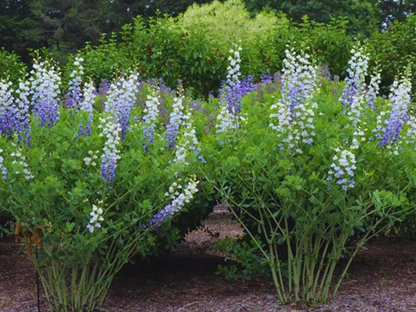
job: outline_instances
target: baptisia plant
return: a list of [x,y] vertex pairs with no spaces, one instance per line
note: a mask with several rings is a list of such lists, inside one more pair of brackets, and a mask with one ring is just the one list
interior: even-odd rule
[[[404,215],[415,211],[414,163],[416,154],[406,146],[396,156],[386,152],[375,139],[370,140],[377,115],[383,108],[379,98],[374,104],[366,105],[367,88],[364,84],[365,56],[355,49],[350,79],[341,104],[339,94],[333,92],[335,83],[330,82],[320,85],[320,78],[310,57],[304,52],[297,53],[293,50],[287,49],[282,76],[282,89],[267,96],[264,101],[253,102],[254,94],[242,100],[241,112],[246,115],[246,122],[241,125],[238,141],[234,144],[222,145],[219,153],[208,146],[203,147],[207,161],[206,176],[229,204],[229,208],[251,238],[251,246],[257,246],[257,254],[269,267],[278,298],[281,303],[302,301],[311,303],[324,302],[335,295],[354,256],[370,238],[399,220]],[[406,99],[407,92],[399,91],[400,99]],[[340,274],[335,274],[335,267],[341,268]],[[399,116],[403,116],[403,109],[397,109]],[[338,260],[344,257],[343,267]],[[392,104],[397,102],[393,93]]]
[[[27,98],[32,108],[29,126],[25,128],[31,137],[30,144],[18,139],[19,127],[10,127],[0,138],[0,206],[9,211],[17,220],[16,234],[24,237],[29,257],[33,262],[39,275],[50,311],[92,311],[96,308],[104,305],[107,292],[115,275],[133,256],[155,254],[162,238],[164,246],[173,244],[178,241],[182,230],[174,227],[180,220],[179,214],[184,210],[190,211],[191,205],[201,186],[199,168],[201,164],[199,148],[189,113],[183,115],[183,124],[175,130],[177,145],[169,147],[169,141],[162,138],[168,134],[158,118],[157,93],[142,94],[147,102],[145,109],[138,105],[138,77],[136,73],[131,73],[116,79],[111,83],[105,98],[103,112],[94,109],[95,97],[92,83],[78,83],[80,96],[71,107],[66,107],[64,98],[59,97],[59,74],[52,70],[48,62],[38,62],[29,80],[30,90]],[[0,112],[19,121],[19,116],[16,112],[10,113],[9,107],[23,98],[4,81],[0,96],[8,100],[0,102]],[[88,126],[88,132],[80,134],[80,126],[85,130]],[[150,140],[149,135],[153,130],[157,133]],[[38,256],[34,250],[34,244],[38,249]],[[151,124],[155,126],[148,131]],[[26,106],[22,106],[23,114]]]

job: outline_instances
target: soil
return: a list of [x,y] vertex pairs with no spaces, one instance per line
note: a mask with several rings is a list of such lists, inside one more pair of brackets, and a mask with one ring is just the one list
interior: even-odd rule
[[[390,238],[378,238],[358,253],[349,270],[347,278],[341,286],[337,296],[326,305],[319,304],[312,307],[292,305],[283,306],[279,305],[271,282],[257,279],[247,282],[228,280],[216,274],[217,266],[224,263],[224,259],[219,256],[215,249],[215,240],[219,237],[242,235],[242,230],[231,218],[229,214],[223,211],[215,211],[204,223],[204,227],[188,234],[184,242],[166,257],[143,266],[131,265],[124,268],[115,279],[110,290],[106,304],[102,311],[127,312],[139,311],[148,312],[231,312],[318,311],[322,312],[339,311],[372,311],[376,312],[393,311],[416,311],[416,242],[405,242]],[[23,246],[10,238],[1,238],[0,243],[0,312],[23,312],[38,311],[36,276],[31,263],[28,259]],[[47,311],[42,291],[40,291],[40,301],[41,311]]]

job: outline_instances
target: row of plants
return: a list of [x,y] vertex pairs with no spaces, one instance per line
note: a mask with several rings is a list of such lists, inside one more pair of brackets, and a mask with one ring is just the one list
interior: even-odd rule
[[[196,100],[179,85],[179,92],[173,91],[157,79],[143,80],[134,68],[118,74],[110,81],[103,81],[97,89],[84,65],[88,61],[80,56],[74,59],[67,89],[61,94],[62,76],[58,67],[50,60],[34,59],[34,70],[16,86],[4,79],[0,84],[0,210],[10,215],[14,221],[11,231],[24,239],[27,252],[39,275],[51,311],[91,311],[103,305],[112,280],[122,266],[136,256],[147,258],[173,247],[211,211],[217,199],[225,201],[250,238],[249,244],[224,242],[226,251],[240,251],[234,257],[245,256],[246,276],[266,264],[280,302],[326,302],[336,292],[353,258],[370,238],[395,224],[403,234],[415,226],[415,151],[416,119],[412,111],[410,94],[412,67],[408,67],[392,84],[390,100],[379,98],[380,68],[369,71],[368,47],[354,46],[346,81],[332,80],[309,49],[286,48],[282,72],[274,76],[263,76],[260,82],[241,74],[243,49],[237,44],[225,52],[228,66],[225,80],[217,98],[211,96],[206,100]],[[335,269],[344,256],[343,270],[337,275]]]

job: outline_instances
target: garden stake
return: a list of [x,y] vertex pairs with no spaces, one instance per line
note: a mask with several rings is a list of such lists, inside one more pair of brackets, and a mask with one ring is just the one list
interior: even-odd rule
[[[37,292],[37,298],[38,308],[38,312],[40,312],[40,291],[39,278],[39,274],[37,270],[36,271],[36,276]],[[38,247],[36,244],[36,261],[38,258]]]

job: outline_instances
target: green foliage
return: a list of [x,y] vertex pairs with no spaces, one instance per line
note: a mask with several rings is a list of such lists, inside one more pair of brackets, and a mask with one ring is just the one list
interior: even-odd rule
[[157,19],[149,18],[149,28],[145,27],[141,18],[137,18],[133,25],[127,25],[124,27],[123,38],[126,43],[122,48],[123,52],[127,54],[144,78],[160,77],[169,87],[175,87],[179,79],[181,79],[185,88],[191,88],[196,92],[206,96],[208,92],[218,90],[220,80],[225,76],[226,64],[226,57],[218,46],[214,46],[210,44],[206,35],[207,30],[202,28],[195,28],[189,31],[183,28],[179,22],[174,18],[167,17]]
[[10,53],[1,47],[0,52],[0,80],[7,79],[13,83],[17,83],[19,79],[23,78],[26,74],[26,67],[24,63],[19,59],[19,56],[14,53]]
[[[40,125],[38,118],[32,115],[30,125],[30,145],[12,138],[0,137],[2,162],[8,174],[0,179],[0,199],[1,215],[5,210],[17,221],[16,232],[25,239],[27,253],[38,271],[51,311],[93,311],[95,307],[103,305],[107,292],[116,273],[134,256],[143,258],[156,255],[177,245],[190,229],[194,229],[202,218],[209,214],[213,207],[212,188],[203,181],[200,169],[200,161],[193,152],[184,155],[184,163],[176,160],[176,149],[169,149],[163,136],[166,132],[162,117],[158,117],[154,142],[146,151],[144,147],[148,139],[143,135],[142,100],[155,91],[152,86],[144,85],[136,91],[137,102],[130,117],[131,127],[120,144],[113,142],[117,147],[120,157],[117,161],[117,169],[113,183],[104,180],[101,171],[101,156],[109,135],[101,134],[111,118],[108,112],[94,111],[90,135],[84,136],[79,131],[81,125],[85,126],[89,119],[85,111],[61,107],[59,122],[51,127]],[[192,202],[185,201],[185,206],[180,212],[165,218],[159,223],[152,223],[152,218],[172,201],[189,183],[196,179],[200,193],[195,195]],[[163,99],[162,109],[171,110],[172,94]],[[93,229],[88,228],[95,213],[103,217]],[[39,257],[35,258],[33,244],[39,247]],[[181,188],[169,190],[175,181]],[[94,101],[99,104],[104,96],[97,96]]]
[[[381,87],[384,94],[388,94],[390,85],[392,84],[396,76],[405,69],[408,64],[416,64],[416,38],[415,34],[416,24],[416,15],[410,15],[402,22],[396,21],[387,28],[386,32],[374,33],[373,38],[369,43],[371,50],[371,54],[370,56],[374,66],[379,64],[381,68],[381,75],[382,79],[381,83]],[[412,79],[413,89],[413,98],[416,98],[416,72],[413,67],[413,74]]]
[[292,47],[299,48],[304,45],[310,45],[320,63],[327,64],[331,73],[341,76],[345,75],[349,54],[353,41],[347,34],[346,21],[342,19],[326,24],[311,22],[305,18],[304,22],[298,26],[291,23],[283,16],[277,16],[271,13],[261,12],[252,19],[241,1],[228,1],[224,3],[215,1],[211,4],[202,6],[194,6],[177,18],[167,16],[148,19],[148,27],[140,16],[131,24],[124,25],[121,35],[123,41],[119,46],[114,36],[110,41],[105,41],[97,48],[87,47],[78,54],[85,59],[85,72],[96,81],[104,78],[108,79],[119,71],[134,68],[139,71],[144,79],[156,77],[162,78],[165,83],[172,88],[176,87],[178,80],[182,80],[183,86],[188,89],[192,89],[194,94],[206,97],[209,92],[216,92],[225,76],[228,63],[229,51],[237,41],[242,48],[241,57],[241,73],[259,78],[261,74],[273,74],[281,69],[287,43],[292,42]]
[[88,45],[77,53],[76,55],[72,56],[68,59],[67,66],[65,66],[64,81],[70,81],[70,75],[74,69],[73,62],[75,56],[84,58],[83,64],[85,76],[92,79],[98,86],[102,79],[106,79],[110,81],[122,72],[135,69],[134,64],[131,59],[127,57],[126,53],[118,48],[118,46],[115,33],[108,41],[103,35],[98,46]]
[[[247,241],[243,238],[237,239],[233,239],[226,237],[228,238],[217,240],[216,247],[222,257],[231,262],[225,265],[219,265],[217,273],[223,275],[228,279],[240,279],[243,281],[247,281],[257,276],[264,279],[270,279],[270,270],[267,261],[262,257],[257,245],[259,241],[258,237]],[[253,241],[256,239],[257,243]]]
[[355,34],[360,33],[369,36],[372,32],[376,30],[376,25],[378,21],[377,0],[356,1],[346,0],[300,0],[246,0],[248,9],[252,11],[259,11],[264,9],[273,10],[287,14],[289,18],[293,19],[296,23],[301,23],[305,15],[312,20],[321,23],[328,23],[332,20],[337,18],[344,17],[349,21],[348,26],[348,30],[350,34]]
[[275,38],[275,42],[278,46],[276,54],[282,59],[284,58],[284,52],[288,43],[297,50],[303,50],[307,45],[314,54],[314,58],[318,63],[327,65],[329,70],[332,75],[337,75],[341,77],[345,77],[348,66],[348,62],[350,57],[350,51],[354,43],[353,39],[347,35],[347,21],[344,19],[333,20],[327,24],[310,21],[308,17],[304,17],[303,22],[298,25],[289,24],[276,33]]
[[[326,301],[332,282],[335,267],[341,258],[347,258],[346,266],[333,290],[334,295],[348,267],[355,255],[370,238],[393,224],[399,225],[404,218],[413,223],[416,216],[414,176],[416,155],[411,145],[403,144],[397,153],[378,145],[372,131],[376,126],[377,115],[387,106],[379,100],[375,111],[368,109],[361,115],[365,120],[365,140],[354,153],[356,158],[355,187],[344,190],[336,183],[327,180],[331,165],[338,154],[337,149],[350,144],[356,134],[345,108],[338,102],[343,84],[329,83],[323,78],[323,87],[311,101],[320,103],[314,114],[316,135],[312,145],[300,143],[301,153],[293,153],[279,146],[291,132],[279,136],[269,125],[274,121],[270,114],[270,107],[281,100],[279,92],[264,94],[261,101],[252,102],[256,95],[251,95],[243,100],[242,113],[246,121],[240,128],[223,135],[214,134],[205,138],[204,151],[208,164],[205,174],[208,180],[216,187],[228,204],[229,208],[251,237],[261,237],[257,242],[257,250],[268,264],[281,302],[296,301],[312,302]],[[231,267],[229,271],[220,269],[230,276],[237,273],[236,267]],[[233,247],[238,255],[245,254],[240,248]],[[411,126],[403,126],[404,134]],[[247,261],[249,271],[254,267]]]

